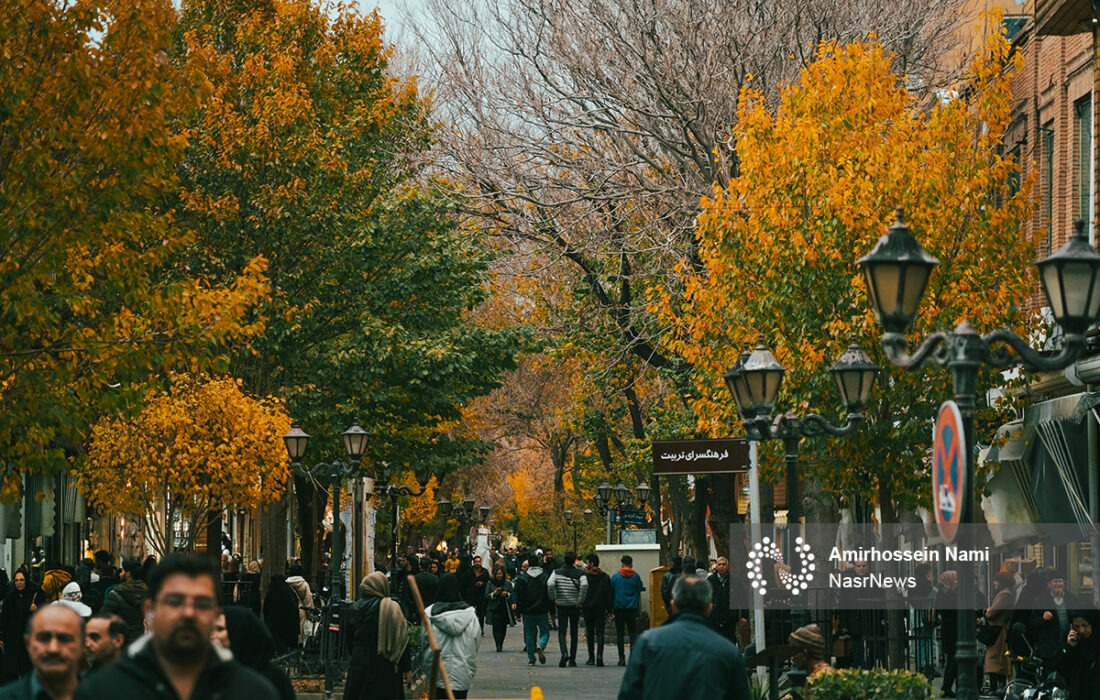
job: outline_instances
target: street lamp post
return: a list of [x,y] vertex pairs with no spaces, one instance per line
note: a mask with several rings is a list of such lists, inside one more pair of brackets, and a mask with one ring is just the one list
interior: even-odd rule
[[[342,597],[343,540],[340,535],[340,492],[342,480],[358,472],[367,442],[367,434],[358,424],[357,420],[342,435],[345,450],[348,456],[348,462],[339,461],[315,464],[312,469],[303,469],[301,462],[310,436],[294,424],[284,438],[284,443],[293,468],[299,473],[328,478],[333,500],[333,536],[329,575],[329,604],[325,606],[324,630],[329,630],[333,607]],[[326,664],[326,691],[330,694],[335,682],[335,655],[338,651],[335,644],[328,640],[325,652]],[[328,639],[327,633],[323,638]]]
[[[593,498],[599,513],[606,518],[606,544],[612,544],[612,513],[620,514],[626,506],[630,505],[631,495],[630,490],[621,480],[613,489],[608,482],[604,481],[598,486]],[[651,491],[651,489],[645,481],[641,481],[634,489],[641,509],[646,507]],[[591,510],[586,509],[585,514],[591,514]],[[612,495],[615,502],[611,503]]]
[[[572,551],[577,554],[577,527],[581,524],[579,520],[576,519],[572,510],[568,509],[563,512],[565,520],[567,526],[572,528],[573,540],[573,546]],[[586,518],[593,515],[593,510],[586,508],[582,515]]]
[[[468,541],[469,526],[473,518],[476,503],[472,498],[466,497],[456,507],[449,498],[443,497],[437,503],[437,511],[445,520],[453,515],[459,522],[459,531],[464,533],[463,536],[466,541],[464,548],[468,554],[472,551],[472,545]],[[491,512],[491,507],[483,504],[478,510],[481,522],[487,522]]]
[[[1033,371],[1055,371],[1070,366],[1080,355],[1086,344],[1086,332],[1100,313],[1100,256],[1087,239],[1084,222],[1076,222],[1074,235],[1060,250],[1037,263],[1041,283],[1054,319],[1063,332],[1061,349],[1047,357],[1032,349],[1026,341],[1004,327],[980,335],[966,319],[952,331],[937,331],[926,337],[912,354],[908,354],[904,333],[914,319],[930,275],[938,262],[921,247],[904,221],[904,210],[897,208],[896,219],[870,253],[859,260],[878,322],[883,326],[882,345],[893,365],[916,371],[928,361],[951,370],[955,401],[962,417],[965,449],[960,454],[968,487],[962,497],[961,524],[973,523],[975,504],[973,489],[974,464],[973,455],[977,373],[983,364],[998,368],[1020,366]],[[962,700],[978,699],[977,656],[974,615],[958,615],[958,697]],[[958,562],[958,602],[960,610],[969,611],[975,608],[974,563],[969,561]],[[960,547],[968,548],[973,536],[970,529],[962,526]]]
[[[392,484],[387,484],[379,492],[388,495],[393,513],[391,560],[391,569],[396,571],[396,567],[399,544],[399,507],[397,501],[399,497],[404,496],[418,497],[424,494],[431,479],[431,473],[426,470],[417,470],[415,476],[420,487],[417,491],[404,485]],[[389,481],[391,474],[387,473],[383,475],[383,481]],[[384,468],[389,466],[383,462],[382,464]]]

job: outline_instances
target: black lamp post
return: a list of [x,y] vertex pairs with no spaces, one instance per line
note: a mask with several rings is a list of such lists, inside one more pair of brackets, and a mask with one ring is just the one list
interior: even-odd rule
[[[397,572],[396,568],[399,545],[399,526],[400,522],[399,507],[397,501],[399,497],[404,496],[418,497],[424,494],[431,479],[431,473],[426,470],[416,470],[416,478],[420,488],[416,490],[406,486],[393,483],[388,483],[376,492],[387,495],[390,500],[391,509],[393,514],[391,568],[396,576]],[[392,476],[389,472],[387,463],[383,462],[382,466],[386,471],[379,475],[384,482],[388,482]]]
[[[1000,368],[1018,365],[1030,370],[1055,371],[1067,367],[1079,357],[1086,343],[1085,334],[1100,312],[1100,256],[1087,239],[1084,222],[1076,222],[1074,235],[1060,250],[1037,263],[1040,279],[1055,321],[1064,333],[1061,347],[1055,355],[1044,356],[1030,347],[1026,341],[1004,327],[980,335],[966,319],[952,331],[937,331],[926,337],[912,354],[907,354],[904,333],[917,314],[918,307],[936,260],[921,247],[905,223],[902,208],[896,210],[896,220],[870,253],[859,260],[876,316],[883,327],[882,344],[892,364],[915,371],[928,361],[951,370],[955,397],[962,419],[965,450],[961,452],[968,488],[962,498],[961,524],[973,523],[975,507],[973,489],[974,466],[972,453],[978,372],[982,364]],[[975,700],[978,696],[977,655],[974,615],[958,615],[958,697],[962,700]],[[958,562],[958,598],[960,611],[974,610],[973,561]],[[960,547],[969,548],[972,534],[967,527],[959,528]]]
[[[621,480],[614,488],[605,480],[597,487],[593,500],[600,515],[606,518],[606,543],[611,545],[612,525],[612,513],[617,513],[631,504],[631,491]],[[645,508],[652,490],[645,481],[641,481],[634,490],[641,508]],[[567,524],[572,515],[571,511],[567,511]],[[588,515],[592,514],[591,509],[586,509],[585,514]],[[614,495],[614,504],[611,500]]]
[[[437,509],[440,515],[446,520],[453,515],[459,522],[459,531],[463,533],[464,543],[464,548],[469,554],[472,549],[472,543],[468,543],[468,532],[470,523],[474,520],[474,515],[476,502],[473,498],[465,497],[456,507],[449,498],[441,498],[437,503]],[[477,509],[481,522],[487,522],[491,512],[491,506],[483,505]]]
[[[329,576],[330,603],[325,606],[324,628],[329,630],[332,611],[336,602],[342,599],[343,539],[340,532],[340,492],[342,480],[357,473],[367,444],[367,434],[358,424],[357,420],[342,435],[345,450],[348,456],[348,462],[339,461],[315,464],[312,469],[304,469],[300,464],[310,437],[295,424],[284,437],[284,443],[295,471],[309,474],[317,478],[328,477],[333,500],[333,536]],[[330,694],[335,681],[335,645],[329,640],[326,651],[326,689]]]

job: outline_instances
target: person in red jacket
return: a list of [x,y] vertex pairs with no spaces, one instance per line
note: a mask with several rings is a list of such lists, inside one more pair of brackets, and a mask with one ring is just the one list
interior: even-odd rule
[[621,559],[622,566],[611,578],[613,597],[613,606],[616,625],[616,641],[619,657],[618,666],[626,666],[626,660],[624,642],[624,628],[629,630],[631,647],[633,647],[637,637],[637,620],[640,603],[640,594],[645,588],[641,578],[632,568],[632,557],[624,554]]

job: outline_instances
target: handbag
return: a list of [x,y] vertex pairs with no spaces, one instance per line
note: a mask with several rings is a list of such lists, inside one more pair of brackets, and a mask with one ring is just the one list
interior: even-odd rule
[[977,628],[975,636],[978,642],[987,647],[995,645],[999,639],[1003,627],[999,625],[993,625],[983,621]]

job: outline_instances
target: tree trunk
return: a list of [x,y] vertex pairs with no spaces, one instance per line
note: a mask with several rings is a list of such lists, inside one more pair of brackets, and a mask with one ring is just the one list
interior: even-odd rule
[[217,564],[219,571],[221,567],[221,546],[222,524],[222,508],[211,507],[206,516],[206,551],[214,560]]
[[311,579],[315,578],[320,570],[323,541],[323,530],[322,523],[327,495],[326,490],[315,488],[313,481],[301,476],[295,475],[294,479],[299,515],[301,557],[303,566],[309,573]]
[[707,513],[709,482],[709,477],[696,477],[695,482],[695,492],[692,507],[691,540],[693,553],[697,562],[705,565],[709,556],[709,550],[707,534]]
[[[738,511],[737,476],[733,474],[717,474],[708,477],[708,500],[710,508],[709,524],[715,543],[718,556],[731,557],[730,525],[742,522]],[[731,558],[731,561],[745,561],[743,542],[739,548],[741,553],[737,559]]]
[[672,476],[668,478],[670,501],[672,511],[673,525],[671,529],[669,551],[672,556],[679,554],[685,534],[691,532],[692,512],[692,505],[687,495],[686,480],[680,476]]
[[271,577],[274,573],[283,574],[286,565],[287,535],[286,524],[289,513],[290,493],[284,492],[283,496],[277,501],[268,504],[262,508],[261,517],[261,540],[264,551],[264,559],[261,582],[261,600],[265,599]]

